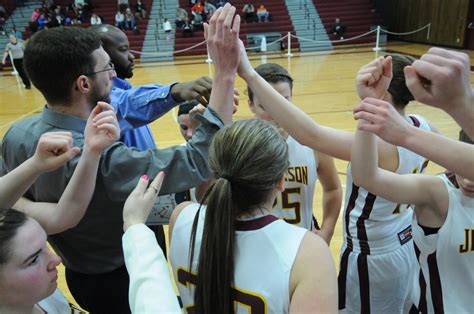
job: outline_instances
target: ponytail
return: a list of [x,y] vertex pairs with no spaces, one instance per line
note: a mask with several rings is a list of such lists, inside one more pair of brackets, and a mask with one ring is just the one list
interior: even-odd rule
[[[233,289],[234,283],[236,235],[235,230],[235,221],[239,215],[257,209],[268,200],[278,181],[286,172],[288,165],[288,155],[286,143],[275,128],[266,122],[258,120],[242,120],[220,130],[214,137],[209,150],[209,166],[216,179],[203,198],[202,202],[207,204],[197,269],[197,283],[194,295],[195,313],[220,313],[227,314],[234,313]],[[190,270],[192,270],[198,222],[202,207],[202,203],[193,221],[190,243]]]

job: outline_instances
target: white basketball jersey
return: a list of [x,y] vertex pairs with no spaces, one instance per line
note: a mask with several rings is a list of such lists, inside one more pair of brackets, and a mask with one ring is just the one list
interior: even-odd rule
[[285,182],[285,190],[277,195],[273,209],[272,214],[279,218],[283,219],[287,222],[307,229],[312,230],[314,226],[313,219],[313,199],[316,181],[317,181],[317,173],[318,161],[315,156],[314,151],[310,148],[300,144],[289,135],[286,141],[288,146],[289,158],[289,167]]
[[[390,251],[397,247],[411,241],[411,225],[412,209],[408,207],[410,204],[397,204],[370,193],[366,190],[353,184],[351,168],[350,162],[347,170],[346,189],[343,226],[344,240],[346,245],[355,251],[367,254],[379,254]],[[424,157],[423,157],[402,147],[397,147],[399,160],[399,164],[396,174],[422,173],[428,162]],[[410,116],[415,126],[430,131],[430,127],[424,118],[417,116]]]
[[[234,284],[236,313],[285,313],[289,311],[290,298],[289,283],[291,270],[301,242],[307,230],[288,224],[272,215],[236,222],[236,239]],[[194,305],[194,295],[199,254],[201,242],[206,209],[204,205],[200,212],[196,236],[194,261],[189,272],[189,250],[192,225],[200,204],[192,204],[185,208],[180,214],[174,226],[170,248],[170,260],[175,278],[180,294],[184,309],[188,310]]]
[[449,204],[448,213],[445,221],[437,233],[426,235],[424,231],[418,224],[415,216],[413,216],[413,232],[415,251],[418,261],[412,293],[412,300],[417,310],[423,313],[472,313],[474,309],[474,198],[467,197],[448,180],[444,174],[440,176],[448,188]]

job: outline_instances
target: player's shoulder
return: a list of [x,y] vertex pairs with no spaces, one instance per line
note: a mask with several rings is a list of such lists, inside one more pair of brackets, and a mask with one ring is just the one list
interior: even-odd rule
[[196,205],[197,203],[186,201],[187,202],[183,202],[177,205],[173,211],[170,218],[169,227],[170,233],[172,232],[180,216],[182,216],[183,211],[187,208],[191,206]]

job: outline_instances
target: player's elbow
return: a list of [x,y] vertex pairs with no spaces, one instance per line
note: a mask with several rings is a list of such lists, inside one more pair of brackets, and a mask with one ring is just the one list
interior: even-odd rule
[[353,179],[353,183],[357,186],[361,187],[368,190],[371,188],[371,183],[370,176],[364,173],[357,171],[353,171],[352,173]]
[[357,186],[363,186],[365,184],[364,180],[360,174],[356,171],[353,170],[352,173],[353,183]]

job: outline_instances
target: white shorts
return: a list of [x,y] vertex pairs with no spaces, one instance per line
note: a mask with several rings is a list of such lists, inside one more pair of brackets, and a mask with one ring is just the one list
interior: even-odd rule
[[354,252],[344,245],[341,251],[341,255],[340,270],[338,279],[339,289],[339,309],[341,313],[407,313],[411,305],[410,295],[413,278],[416,267],[416,258],[413,246],[413,241],[411,240],[393,251],[386,253],[374,255],[370,255]]

